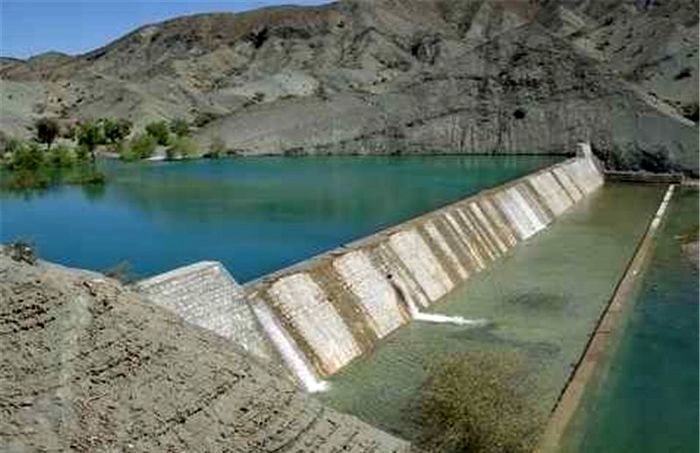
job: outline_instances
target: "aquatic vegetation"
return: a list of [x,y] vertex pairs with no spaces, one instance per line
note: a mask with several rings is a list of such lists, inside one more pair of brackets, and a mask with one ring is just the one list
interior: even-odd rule
[[429,377],[422,389],[420,412],[422,431],[422,445],[429,450],[443,452],[530,452],[534,447],[545,418],[528,396],[529,385],[523,380],[524,366],[520,357],[514,353],[475,351],[449,355],[429,366]]
[[2,166],[3,170],[2,177],[0,184],[4,189],[13,190],[23,190],[46,189],[52,185],[69,184],[105,184],[106,176],[97,169],[94,164],[87,161],[89,154],[84,147],[72,148],[66,145],[58,145],[52,150],[43,150],[38,143],[17,141],[7,147]]

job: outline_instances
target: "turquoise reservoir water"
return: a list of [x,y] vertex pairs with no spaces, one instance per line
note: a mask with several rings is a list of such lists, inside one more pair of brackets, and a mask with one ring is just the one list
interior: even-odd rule
[[330,379],[330,390],[320,396],[336,409],[356,415],[372,424],[408,439],[414,440],[421,430],[415,412],[430,363],[451,353],[469,351],[489,351],[520,356],[528,366],[522,382],[537,382],[531,394],[541,410],[547,412],[552,408],[599,317],[661,200],[665,187],[652,185],[608,184],[563,214],[550,227],[513,249],[509,255],[493,264],[485,271],[472,277],[462,286],[431,307],[431,312],[469,318],[489,320],[490,324],[480,328],[414,321],[388,337],[372,352],[358,359]]
[[650,453],[699,451],[698,438],[699,433],[698,404],[699,375],[698,282],[698,270],[682,252],[683,238],[698,231],[698,190],[683,189],[675,194],[666,220],[658,236],[650,265],[639,288],[636,300],[631,300],[625,328],[598,375],[584,396],[583,403],[567,433],[566,451],[581,452],[641,452]]
[[200,260],[220,260],[240,282],[249,280],[463,197],[561,161],[560,157],[542,156],[491,157],[430,156],[426,157],[361,157],[253,158],[143,164],[105,163],[110,183],[102,190],[73,187],[59,187],[43,193],[23,194],[0,192],[0,241],[4,243],[19,238],[33,240],[43,258],[73,266],[101,270],[127,260],[138,275],[147,276]]

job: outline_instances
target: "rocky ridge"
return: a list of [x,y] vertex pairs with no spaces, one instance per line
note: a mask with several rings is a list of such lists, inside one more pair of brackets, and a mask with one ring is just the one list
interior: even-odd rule
[[221,138],[229,152],[239,154],[563,153],[571,151],[575,143],[588,140],[610,168],[697,172],[698,5],[693,1],[523,0],[343,0],[322,6],[268,8],[240,14],[208,14],[185,17],[143,27],[102,48],[77,57],[49,54],[22,61],[0,61],[2,131],[7,135],[26,135],[32,119],[45,115],[80,119],[111,115],[131,118],[139,125],[154,119],[182,117],[197,125],[196,138],[202,146]]

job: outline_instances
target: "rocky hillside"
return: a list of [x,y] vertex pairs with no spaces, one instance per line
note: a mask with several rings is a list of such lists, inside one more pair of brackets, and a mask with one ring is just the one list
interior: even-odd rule
[[152,452],[156,451],[217,452],[408,452],[409,445],[349,416],[337,413],[297,390],[292,383],[252,360],[215,335],[182,322],[175,315],[142,300],[116,282],[99,275],[62,268],[45,263],[31,264],[12,260],[0,250],[0,347],[3,357],[0,368],[0,451]]
[[80,119],[110,115],[130,118],[138,124],[161,118],[184,118],[197,126],[196,137],[204,148],[210,141],[222,139],[229,151],[240,154],[488,152],[493,153],[570,152],[575,141],[588,140],[611,168],[697,171],[698,161],[698,12],[695,0],[343,0],[320,7],[278,7],[237,14],[207,14],[180,18],[143,27],[104,47],[76,57],[51,52],[25,61],[0,60],[2,132],[8,135],[28,135],[33,119],[46,116]]

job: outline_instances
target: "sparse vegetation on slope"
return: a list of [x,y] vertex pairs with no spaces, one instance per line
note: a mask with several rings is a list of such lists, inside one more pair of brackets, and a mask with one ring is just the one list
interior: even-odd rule
[[323,6],[270,8],[241,14],[206,14],[179,18],[141,28],[104,47],[79,57],[47,56],[27,62],[9,61],[0,66],[0,76],[8,87],[0,109],[0,129],[10,136],[23,133],[38,113],[72,120],[88,117],[96,112],[132,119],[141,131],[156,113],[164,123],[149,128],[161,147],[169,146],[169,135],[186,136],[191,124],[190,137],[204,155],[211,136],[220,136],[226,149],[242,154],[385,154],[434,153],[437,149],[452,153],[569,153],[579,141],[589,141],[601,156],[611,156],[607,164],[625,170],[680,171],[697,174],[697,3],[693,1],[653,2],[640,9],[633,1],[585,0],[560,1],[404,0],[345,0]]

